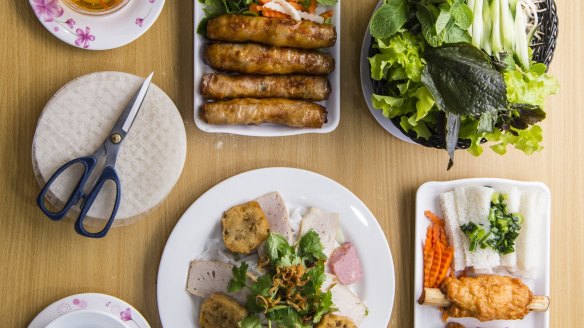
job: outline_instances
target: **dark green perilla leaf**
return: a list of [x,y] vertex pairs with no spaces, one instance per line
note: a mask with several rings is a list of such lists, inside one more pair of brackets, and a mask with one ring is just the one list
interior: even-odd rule
[[498,113],[507,110],[507,90],[503,76],[492,65],[488,56],[479,49],[468,43],[459,43],[441,46],[437,48],[429,47],[425,50],[424,58],[427,64],[423,71],[422,82],[428,89],[434,98],[439,109],[447,113],[446,140],[447,150],[450,157],[448,169],[452,167],[456,144],[459,135],[461,116],[471,116],[478,119],[484,115],[486,121],[482,123],[481,128],[488,128],[485,123],[489,119],[494,120]]

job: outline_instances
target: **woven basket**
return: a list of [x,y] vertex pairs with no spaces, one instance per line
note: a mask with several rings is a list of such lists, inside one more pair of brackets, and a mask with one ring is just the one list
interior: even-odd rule
[[[552,61],[556,46],[558,34],[558,27],[559,23],[557,13],[557,8],[554,0],[546,0],[538,3],[538,8],[544,10],[541,15],[541,21],[539,29],[543,34],[542,40],[537,40],[537,43],[532,45],[534,51],[533,55],[533,59],[538,62],[546,64],[548,68]],[[407,132],[400,126],[401,116],[391,119],[392,123],[403,133],[409,138],[416,143],[426,147],[442,149],[446,149],[445,134],[445,115],[442,116],[436,124],[437,129],[431,130],[432,134],[428,139],[418,138],[414,131]],[[382,82],[371,79],[373,89],[376,94],[383,94]],[[471,144],[471,140],[459,139],[457,143],[457,149],[468,149]],[[376,41],[372,38],[369,53],[370,57],[378,53],[377,49],[373,47]],[[482,144],[486,142],[483,138]]]

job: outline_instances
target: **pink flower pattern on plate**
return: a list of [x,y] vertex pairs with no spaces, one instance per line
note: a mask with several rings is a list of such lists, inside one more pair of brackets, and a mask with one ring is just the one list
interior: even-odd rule
[[144,26],[143,25],[144,19],[142,18],[136,18],[135,24],[139,26],[140,27]]
[[131,314],[131,310],[132,309],[128,308],[127,309],[123,311],[120,313],[120,317],[122,321],[131,321],[133,320]]
[[76,24],[75,20],[74,20],[71,18],[70,18],[64,23],[71,29],[73,29],[75,24]]
[[90,47],[90,42],[95,40],[95,36],[91,34],[91,31],[89,27],[86,27],[84,32],[84,30],[80,28],[76,29],[77,38],[75,42],[76,46],[82,47],[86,49]]
[[33,0],[34,4],[33,6],[34,10],[38,17],[42,19],[46,22],[50,22],[54,21],[54,19],[62,16],[64,12],[63,8],[58,4],[58,0]]

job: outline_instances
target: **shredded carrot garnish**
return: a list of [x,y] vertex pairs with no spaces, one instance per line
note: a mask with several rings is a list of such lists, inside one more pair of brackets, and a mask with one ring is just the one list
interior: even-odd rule
[[257,14],[261,11],[261,6],[260,6],[257,4],[254,3],[250,5],[249,10],[249,11],[253,12]]
[[448,243],[445,228],[445,222],[430,211],[426,211],[425,214],[432,224],[428,227],[425,243],[423,247],[424,267],[424,287],[429,288],[438,288],[443,282],[449,274],[453,274],[453,270],[450,269],[454,254],[453,248]]
[[319,15],[325,19],[332,18],[333,14],[333,11],[331,10],[324,12],[321,14]]
[[310,7],[309,5],[308,11],[309,13],[314,14],[316,11],[318,4],[317,5],[317,0],[311,0]]
[[259,0],[259,2],[258,0],[259,4],[263,5],[268,3],[272,1],[273,0]]
[[262,8],[262,14],[264,17],[277,18],[290,18],[290,16],[286,14],[270,9],[263,7]]

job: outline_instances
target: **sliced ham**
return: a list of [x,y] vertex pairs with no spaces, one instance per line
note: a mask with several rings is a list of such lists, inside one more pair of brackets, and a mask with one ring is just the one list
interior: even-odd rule
[[327,274],[325,281],[322,286],[322,291],[331,291],[334,307],[338,310],[333,313],[335,314],[347,317],[353,321],[358,327],[367,315],[367,308],[363,302],[346,286],[337,283],[337,278],[333,275]]
[[241,291],[233,294],[227,292],[227,287],[232,277],[232,265],[226,263],[211,261],[192,261],[191,264],[187,282],[187,291],[192,294],[204,298],[206,298],[215,293],[223,293],[228,295],[240,302],[244,303],[246,299],[246,294]]
[[311,208],[302,219],[300,231],[300,238],[311,230],[312,228],[319,236],[324,249],[323,250],[324,254],[329,258],[336,246],[336,239],[337,231],[339,228],[339,215],[336,213],[327,212],[316,208]]
[[344,285],[348,285],[359,281],[363,276],[361,264],[355,247],[352,243],[348,242],[335,249],[329,260],[329,266],[331,270],[337,277],[340,283]]

